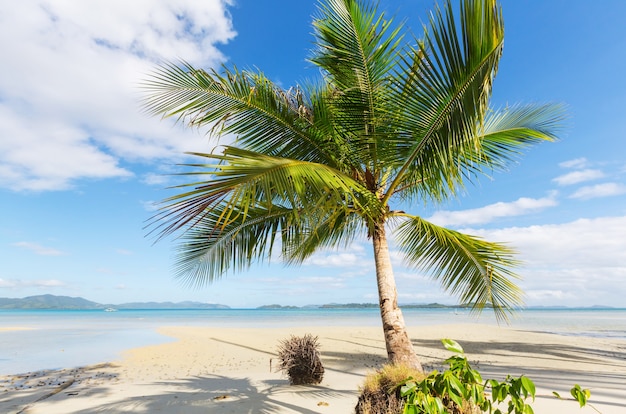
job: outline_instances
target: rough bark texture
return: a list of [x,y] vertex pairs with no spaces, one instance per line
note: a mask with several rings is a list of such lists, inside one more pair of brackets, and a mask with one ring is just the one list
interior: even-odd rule
[[373,242],[379,298],[379,302],[388,357],[391,363],[398,364],[404,364],[423,372],[423,369],[413,348],[408,335],[402,313],[397,303],[397,290],[390,259],[389,252],[384,226],[380,227],[373,236]]

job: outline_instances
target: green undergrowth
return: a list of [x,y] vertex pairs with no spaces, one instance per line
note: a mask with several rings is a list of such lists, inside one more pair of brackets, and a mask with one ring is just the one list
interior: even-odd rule
[[[502,381],[491,379],[483,379],[480,373],[471,367],[462,348],[456,341],[445,339],[441,341],[445,348],[454,354],[444,362],[450,367],[442,372],[436,370],[427,375],[415,370],[397,365],[388,365],[367,377],[356,408],[356,414],[478,414],[482,413],[497,414],[535,414],[531,404],[535,401],[536,389],[534,382],[529,378],[523,375],[519,377],[508,376]],[[576,384],[569,392],[581,407],[586,406],[591,392]],[[563,399],[558,393],[554,392],[555,397]]]

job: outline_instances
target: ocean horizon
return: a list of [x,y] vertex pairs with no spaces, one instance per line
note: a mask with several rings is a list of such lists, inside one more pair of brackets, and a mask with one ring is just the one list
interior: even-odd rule
[[[316,326],[381,326],[379,311],[375,308],[320,308],[242,309],[123,309],[112,312],[100,310],[40,310],[22,309],[0,310],[0,375],[14,374],[51,369],[69,368],[119,360],[125,350],[133,348],[169,342],[175,339],[157,333],[157,328],[165,326],[190,326],[224,328],[285,328],[287,333],[289,327],[310,327],[314,336]],[[626,341],[626,309],[604,308],[536,308],[517,311],[508,324],[500,324],[509,328],[562,335],[618,339]],[[403,314],[410,334],[417,337],[419,326],[453,324],[485,324],[498,326],[492,311],[485,309],[479,316],[465,309],[405,308]]]

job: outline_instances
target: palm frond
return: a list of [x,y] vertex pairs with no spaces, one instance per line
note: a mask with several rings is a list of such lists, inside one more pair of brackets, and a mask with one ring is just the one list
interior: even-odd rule
[[192,127],[207,127],[213,135],[235,134],[239,146],[255,151],[290,158],[326,163],[332,165],[336,148],[324,144],[333,143],[323,139],[313,126],[313,113],[307,98],[299,88],[293,88],[286,91],[276,86],[261,73],[224,69],[222,74],[195,68],[184,62],[179,65],[167,63],[159,67],[143,85],[147,94],[143,104],[148,113],[165,117],[174,117]]
[[[217,269],[227,269],[225,257],[239,268],[265,252],[268,244],[256,237],[274,237],[278,228],[282,229],[283,254],[288,261],[300,262],[310,255],[320,245],[328,245],[355,232],[355,218],[366,225],[380,219],[383,211],[378,199],[357,181],[326,165],[269,156],[227,146],[223,155],[205,154],[193,154],[208,160],[207,164],[186,164],[196,170],[180,175],[199,176],[201,180],[176,187],[190,190],[166,199],[164,205],[148,224],[159,238],[181,231],[186,241],[180,251],[185,252],[178,267],[191,275],[190,279],[204,280],[200,275],[203,270],[209,272],[209,280],[216,276]],[[229,249],[240,248],[241,258],[228,254]],[[233,240],[241,245],[237,248],[230,244]],[[271,222],[271,218],[284,220],[279,223]],[[235,240],[233,234],[243,232]],[[198,260],[198,266],[192,264],[194,258]],[[212,257],[211,261],[207,262],[205,257]],[[266,231],[261,226],[269,226]]]
[[385,125],[384,104],[389,88],[389,75],[396,64],[398,43],[402,40],[401,25],[395,28],[391,19],[386,19],[384,14],[377,14],[375,6],[367,3],[350,0],[330,0],[324,4],[320,4],[321,17],[314,21],[317,48],[311,61],[326,72],[326,81],[332,88],[332,105],[338,133],[353,143],[352,150],[361,151],[361,163],[367,164],[370,169],[376,162],[377,153],[375,144],[380,127]]
[[397,229],[397,241],[409,264],[427,272],[435,279],[439,281],[446,290],[459,297],[462,303],[472,305],[474,310],[480,310],[487,306],[492,306],[498,318],[505,319],[507,314],[522,303],[520,288],[511,279],[519,278],[510,268],[519,264],[513,257],[514,252],[504,245],[485,241],[481,239],[435,225],[417,216],[413,216],[405,220]]
[[409,174],[419,177],[423,181],[422,189],[436,201],[440,201],[456,191],[462,183],[465,173],[455,160],[465,151],[475,152],[480,145],[479,132],[484,122],[492,87],[503,45],[503,25],[500,10],[493,1],[469,0],[461,3],[460,31],[457,26],[450,2],[446,2],[445,10],[436,9],[430,20],[431,32],[426,33],[424,40],[405,57],[396,77],[398,95],[393,101],[400,103],[402,109],[394,119],[399,130],[406,132],[398,137],[409,141],[398,147],[397,160],[402,166],[391,186],[387,198],[391,197],[396,188],[406,181],[404,175]]
[[223,218],[226,214],[227,204],[220,204],[207,212],[179,237],[177,249],[178,253],[174,268],[176,276],[182,279],[189,285],[200,287],[211,283],[230,270],[237,272],[249,268],[253,263],[262,261],[271,257],[275,243],[286,229],[292,233],[296,232],[293,209],[275,205],[270,209],[260,206],[248,207],[245,212],[241,211],[231,212],[231,219],[225,222]]
[[[357,231],[362,229],[359,215],[348,215],[340,208],[329,211],[318,210],[306,213],[275,204],[270,208],[259,206],[248,207],[245,211],[225,211],[232,208],[223,202],[213,208],[191,227],[185,230],[178,240],[178,254],[175,266],[175,274],[190,285],[199,287],[211,283],[228,271],[238,272],[247,269],[252,265],[275,257],[274,248],[279,245],[282,258],[287,265],[300,264],[320,248],[348,244],[355,238]],[[223,220],[228,214],[231,218],[227,221]]]
[[[486,167],[493,169],[505,169],[509,163],[513,161],[521,155],[523,150],[537,143],[557,140],[557,134],[565,117],[565,112],[562,105],[554,104],[545,104],[543,105],[529,105],[509,107],[499,111],[490,112],[486,119],[480,138],[481,142],[481,152],[466,161],[468,165],[476,163],[479,169]],[[482,158],[477,163],[476,158]]]
[[288,264],[300,264],[321,248],[334,248],[342,246],[346,247],[354,241],[358,234],[362,234],[366,227],[363,218],[355,213],[348,213],[343,209],[338,208],[314,212],[306,216],[307,221],[298,228],[296,236],[286,237],[283,240],[283,256],[286,260]]
[[[479,145],[456,152],[454,161],[459,171],[463,172],[463,178],[468,182],[473,182],[481,175],[488,175],[495,171],[502,171],[507,169],[509,165],[521,157],[526,149],[533,145],[546,141],[555,141],[562,122],[564,118],[564,111],[562,106],[557,104],[546,104],[542,105],[529,105],[509,107],[498,111],[489,111],[485,119],[483,127],[478,130]],[[396,191],[396,195],[406,199],[421,199],[426,203],[429,199],[433,188],[439,183],[438,191],[442,193],[441,199],[447,195],[446,187],[436,178],[431,182],[427,181],[432,177],[423,177],[420,170],[408,170]],[[428,191],[423,188],[427,187]]]

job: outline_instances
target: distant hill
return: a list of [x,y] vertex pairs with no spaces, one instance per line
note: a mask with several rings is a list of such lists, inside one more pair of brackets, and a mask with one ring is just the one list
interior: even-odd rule
[[43,295],[31,296],[23,298],[0,298],[0,309],[93,309],[104,308],[104,306],[94,302],[78,297],[58,296],[47,294]]
[[288,305],[286,306],[275,304],[271,304],[273,305],[265,305],[257,307],[257,309],[301,309],[299,308],[301,307]]
[[83,310],[112,308],[119,309],[226,309],[230,307],[224,305],[188,301],[175,303],[171,302],[139,302],[120,304],[101,304],[79,297],[59,296],[47,294],[20,298],[0,298],[0,309],[69,309]]

